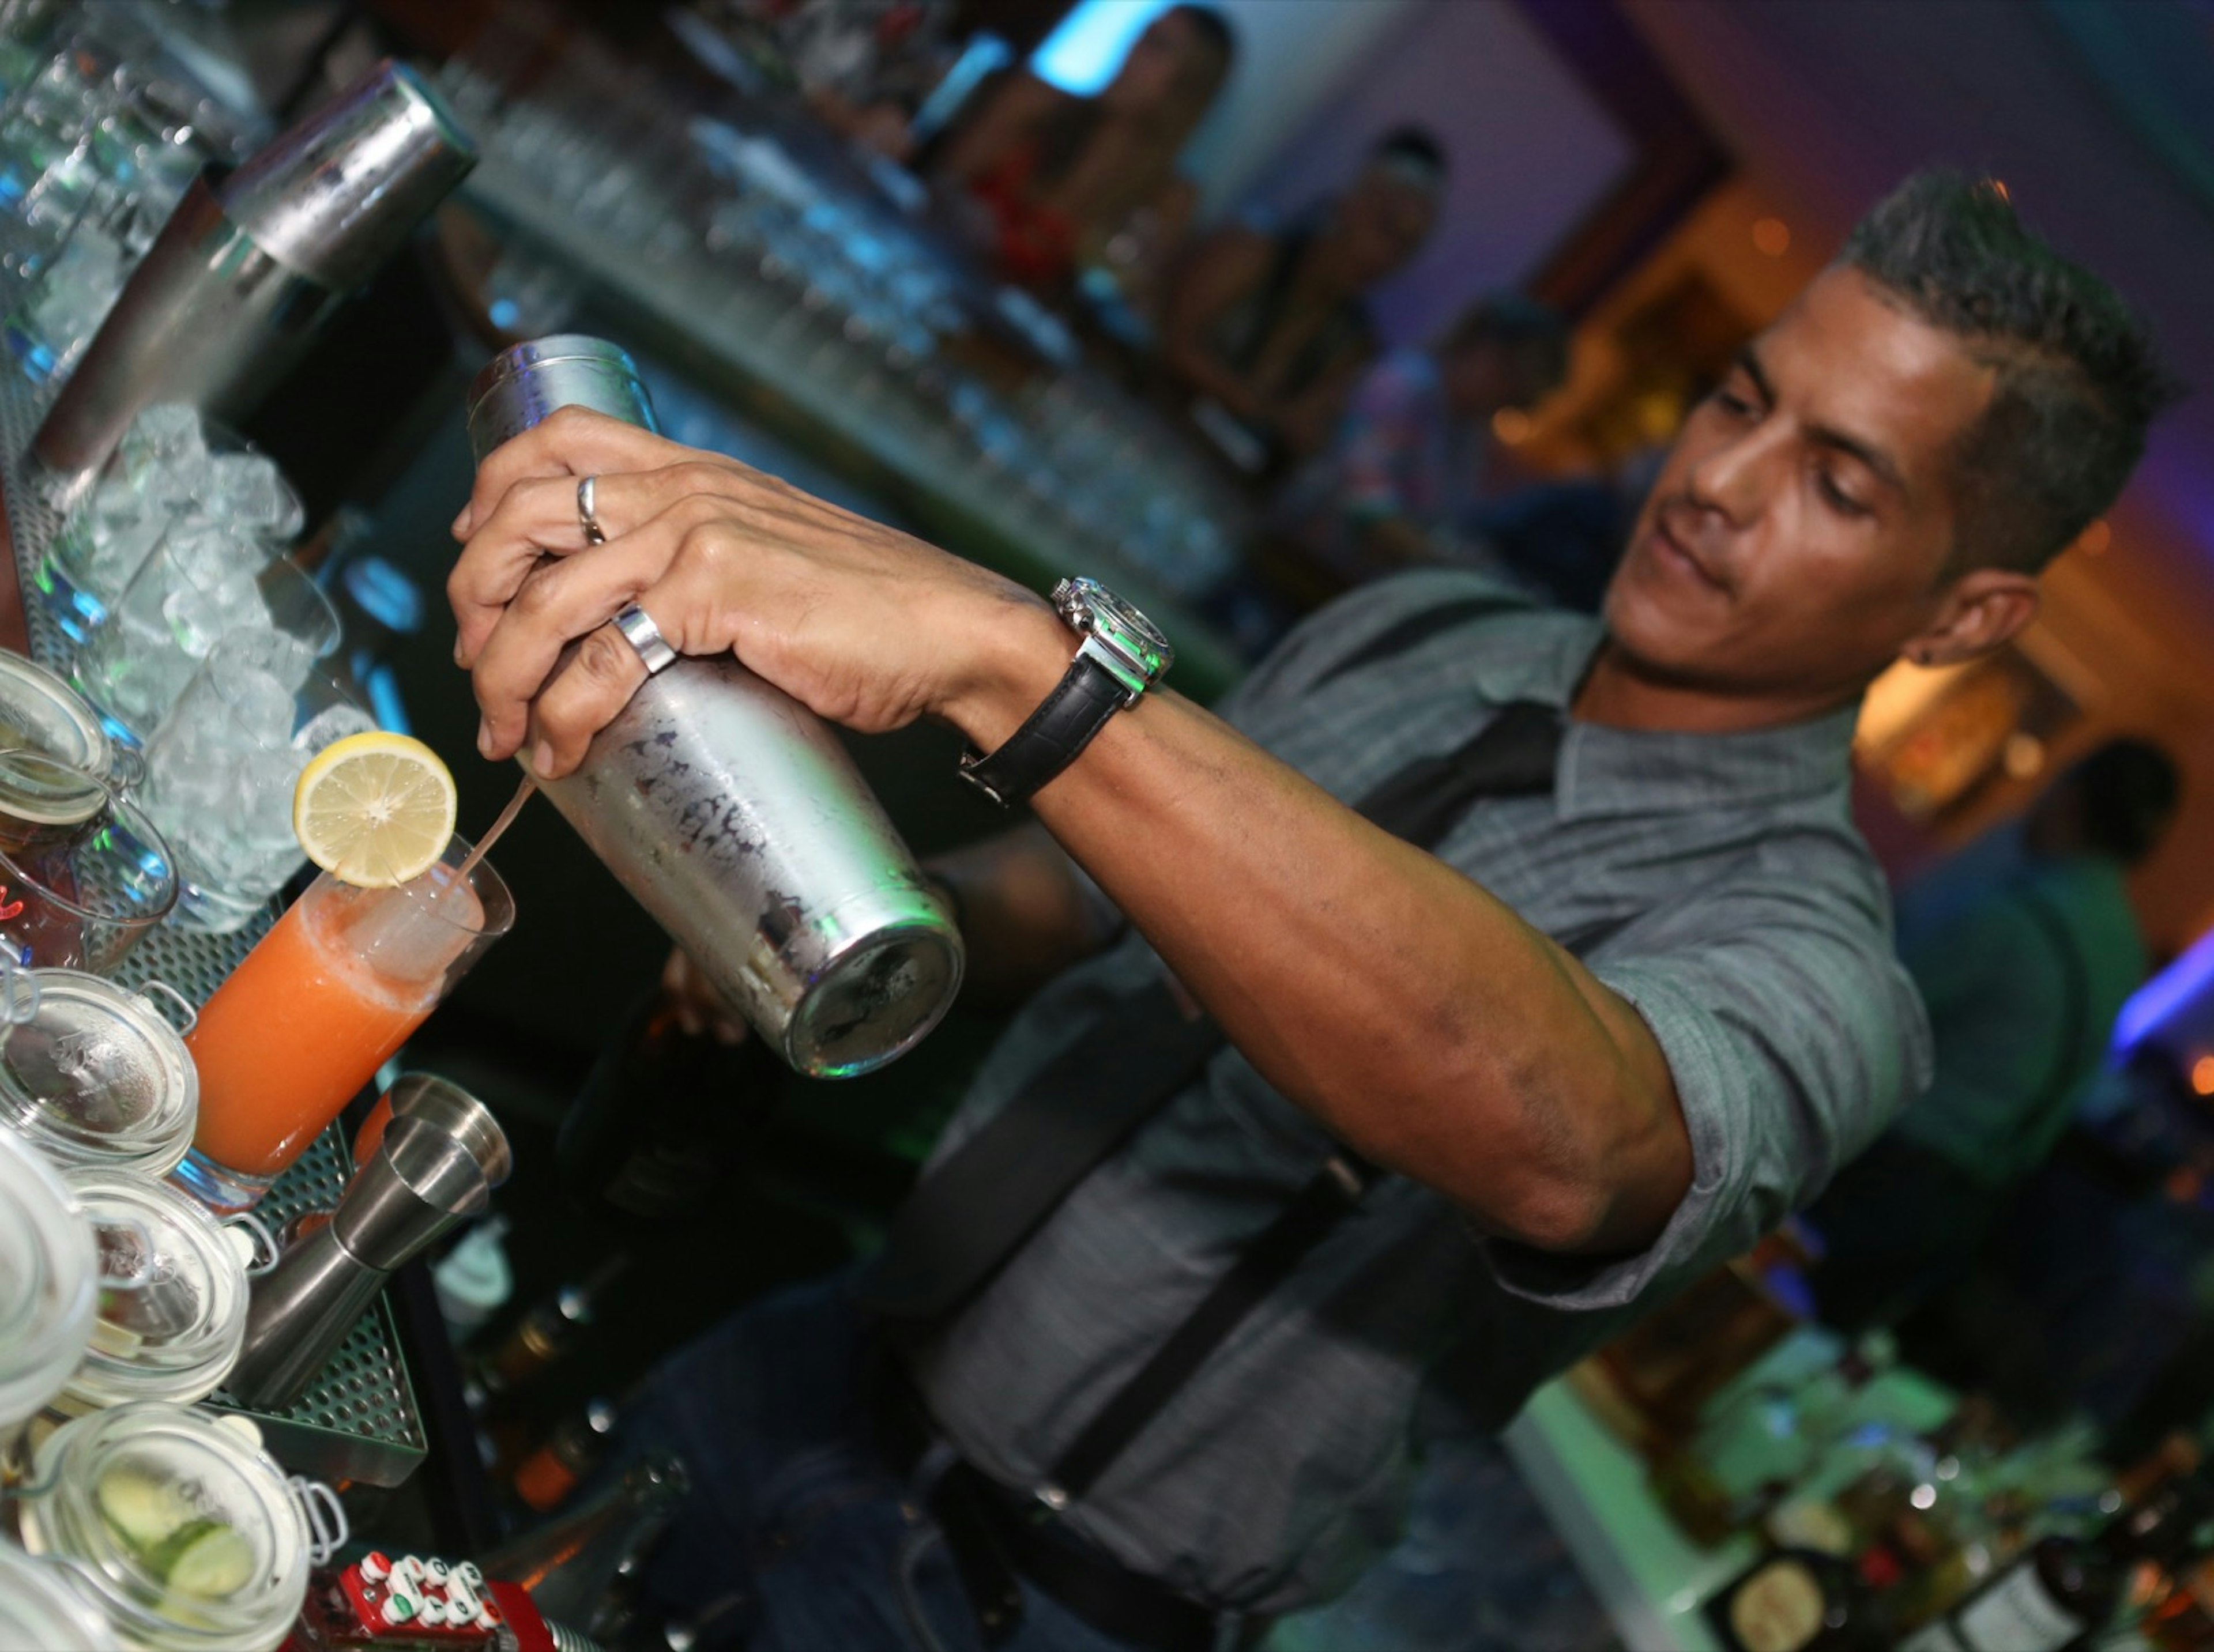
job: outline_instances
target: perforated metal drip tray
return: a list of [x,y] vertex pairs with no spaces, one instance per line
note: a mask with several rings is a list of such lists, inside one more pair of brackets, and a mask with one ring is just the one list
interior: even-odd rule
[[[357,1324],[300,1403],[279,1413],[242,1406],[219,1392],[210,1404],[253,1417],[279,1460],[294,1472],[382,1486],[398,1485],[420,1463],[427,1451],[425,1435],[389,1310],[381,1297]],[[14,363],[0,362],[0,472],[34,658],[66,678],[70,674],[72,647],[36,599],[34,573],[60,526],[59,517],[26,478],[23,459],[47,397],[22,377]],[[115,974],[126,985],[162,979],[197,1005],[203,1004],[272,924],[273,906],[238,933],[215,937],[159,928],[135,948]],[[333,1126],[278,1180],[257,1210],[274,1233],[298,1212],[333,1206],[352,1169],[346,1142]]]

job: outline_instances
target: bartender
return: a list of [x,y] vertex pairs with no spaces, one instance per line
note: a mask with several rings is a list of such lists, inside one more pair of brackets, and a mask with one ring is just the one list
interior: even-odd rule
[[[865,733],[935,717],[968,737],[967,775],[1038,824],[946,863],[981,984],[1044,983],[1004,1036],[869,1268],[755,1303],[661,1369],[634,1409],[630,1445],[680,1451],[695,1488],[647,1583],[712,1646],[1199,1648],[1251,1644],[1272,1616],[1340,1592],[1393,1539],[1433,1403],[1495,1429],[1533,1389],[1688,1280],[1751,1245],[1871,1140],[1925,1080],[1927,1026],[1893,952],[1882,879],[1848,818],[1850,742],[1862,690],[1897,657],[1953,665],[1999,647],[2034,615],[2039,568],[2114,500],[2168,388],[2144,332],[2112,290],[2035,240],[1997,192],[1934,174],[1904,185],[1694,411],[1637,521],[1600,619],[1541,612],[1465,573],[1412,573],[1359,590],[1304,625],[1213,715],[1153,680],[1161,650],[1141,614],[1088,585],[1049,605],[1001,577],[728,460],[580,411],[561,412],[488,458],[454,530],[468,543],[449,585],[490,757],[564,775],[642,680],[645,625],[684,655],[727,650],[825,716]],[[560,649],[581,637],[576,667],[545,685]]]

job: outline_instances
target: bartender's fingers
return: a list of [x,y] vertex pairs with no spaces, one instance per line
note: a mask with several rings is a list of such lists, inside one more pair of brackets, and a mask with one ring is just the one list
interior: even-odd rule
[[[548,554],[564,558],[587,547],[578,497],[579,479],[566,476],[525,479],[511,487],[477,527],[449,576],[446,592],[457,624],[456,663],[472,668],[494,626]],[[607,541],[618,540],[674,503],[689,497],[720,497],[743,488],[743,484],[719,462],[700,458],[648,472],[611,472],[594,479],[594,515]]]
[[621,633],[610,625],[603,625],[583,636],[572,655],[531,705],[529,768],[541,780],[557,779],[569,773],[581,759],[592,737],[622,710],[647,674],[642,660]]
[[[472,661],[473,687],[484,717],[480,748],[488,759],[504,759],[523,743],[530,701],[546,687],[562,649],[599,628],[661,576],[670,560],[669,541],[661,535],[640,533],[612,541],[589,555],[547,562],[528,574],[486,632]],[[664,630],[672,646],[681,647],[682,628],[673,622]]]
[[450,527],[456,539],[469,539],[477,523],[489,516],[508,489],[525,479],[649,471],[710,456],[637,426],[579,406],[564,407],[492,451],[479,467],[469,500]]

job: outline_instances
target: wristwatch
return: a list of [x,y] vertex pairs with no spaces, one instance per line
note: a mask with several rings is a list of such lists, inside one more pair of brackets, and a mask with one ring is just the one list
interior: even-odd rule
[[988,756],[971,749],[961,759],[960,774],[995,802],[1008,808],[1028,799],[1070,765],[1116,711],[1134,704],[1170,668],[1174,653],[1164,635],[1136,608],[1090,578],[1068,578],[1055,586],[1050,600],[1060,615],[1083,639],[1062,680],[1004,744]]

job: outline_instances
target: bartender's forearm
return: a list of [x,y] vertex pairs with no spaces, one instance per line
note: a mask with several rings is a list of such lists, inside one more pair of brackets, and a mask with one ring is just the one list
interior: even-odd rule
[[[1468,879],[1373,827],[1197,707],[1165,692],[1113,717],[1090,749],[1036,798],[1037,814],[1272,1082],[1367,1155],[1439,1187],[1489,1227],[1550,1248],[1603,1250],[1632,1247],[1654,1234],[1689,1186],[1691,1156],[1664,1057],[1631,1008]],[[862,732],[896,728],[927,715],[954,724],[979,750],[996,750],[1056,686],[1073,653],[1070,633],[1052,608],[1006,579],[745,468],[602,417],[568,408],[490,454],[454,530],[469,541],[447,582],[458,626],[456,660],[474,674],[482,755],[497,761],[529,741],[535,773],[565,775],[636,691],[645,664],[606,617],[635,601],[680,653],[727,650],[817,714]],[[604,545],[587,545],[576,506],[578,476],[595,476]],[[569,640],[569,664],[547,680]]]
[[1011,1006],[1036,991],[1039,984],[1103,948],[1113,933],[1083,892],[1068,856],[1041,827],[1032,825],[936,856],[925,868],[952,893],[968,953],[963,997],[989,1007]]
[[[1490,1229],[1550,1248],[1589,1252],[1633,1248],[1654,1236],[1690,1184],[1691,1155],[1664,1056],[1635,1011],[1563,951],[1466,877],[1370,825],[1210,715],[1170,692],[1116,716],[1080,759],[1033,800],[1039,819],[1126,913],[1264,1077],[1366,1155],[1440,1189]],[[950,710],[981,747],[996,743],[1050,686],[1067,654],[1066,635],[1046,628],[1001,681]]]

